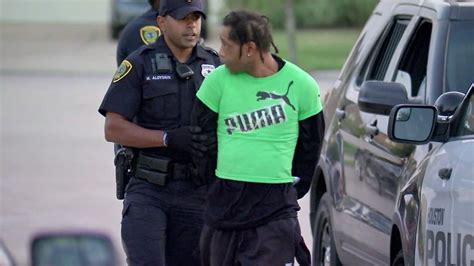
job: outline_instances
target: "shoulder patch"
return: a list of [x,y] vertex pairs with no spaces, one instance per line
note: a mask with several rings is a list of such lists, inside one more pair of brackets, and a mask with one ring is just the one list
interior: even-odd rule
[[149,44],[156,42],[156,41],[161,34],[161,33],[160,29],[156,26],[154,26],[148,25],[150,26],[145,26],[140,29],[140,35],[143,42],[143,43],[148,45]]
[[124,60],[117,69],[114,75],[113,79],[113,83],[117,82],[127,75],[133,67],[131,63],[129,61],[125,60]]
[[203,77],[207,77],[207,75],[209,75],[214,69],[215,71],[215,66],[210,64],[202,64],[201,67],[201,73]]

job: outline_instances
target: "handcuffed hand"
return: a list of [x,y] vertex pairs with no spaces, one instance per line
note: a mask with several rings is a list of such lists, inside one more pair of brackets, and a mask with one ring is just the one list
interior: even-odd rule
[[215,132],[210,132],[203,134],[204,138],[198,143],[200,143],[202,148],[205,148],[202,151],[208,155],[209,155],[213,156],[217,154],[217,136]]

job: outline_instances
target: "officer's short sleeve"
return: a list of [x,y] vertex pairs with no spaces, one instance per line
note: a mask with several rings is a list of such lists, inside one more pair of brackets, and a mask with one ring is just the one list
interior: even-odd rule
[[143,67],[139,58],[134,53],[120,64],[115,74],[107,92],[99,108],[99,113],[105,116],[107,112],[112,112],[120,114],[131,120],[132,120],[138,111],[142,98],[142,91],[141,84],[142,82],[141,75]]
[[219,105],[222,95],[222,88],[224,87],[222,83],[223,81],[222,77],[222,73],[223,67],[219,67],[209,74],[204,80],[201,86],[196,95],[198,99],[202,102],[210,109],[214,112],[219,113]]
[[299,121],[303,120],[319,113],[323,109],[320,96],[320,92],[319,87],[317,83],[311,76],[307,75],[302,81],[302,86],[298,91],[301,93],[298,98],[298,108],[299,106],[298,117]]

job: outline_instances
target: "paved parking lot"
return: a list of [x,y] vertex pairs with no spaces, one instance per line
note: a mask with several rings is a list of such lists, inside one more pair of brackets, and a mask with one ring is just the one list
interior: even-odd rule
[[[104,141],[103,134],[103,118],[98,114],[97,109],[115,70],[115,42],[108,39],[106,26],[40,25],[17,25],[1,25],[0,77],[1,105],[1,141],[0,146],[1,160],[0,195],[0,237],[11,251],[19,265],[28,265],[29,241],[34,234],[48,230],[79,229],[96,230],[110,234],[123,261],[120,238],[121,201],[115,199],[114,175],[112,145]],[[300,217],[304,238],[311,244],[308,213],[308,195],[300,202],[302,206]],[[336,78],[337,72],[314,72],[323,88],[328,88]]]

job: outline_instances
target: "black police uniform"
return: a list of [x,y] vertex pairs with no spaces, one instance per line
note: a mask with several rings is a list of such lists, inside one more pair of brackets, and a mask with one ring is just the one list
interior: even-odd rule
[[[203,221],[202,214],[205,200],[206,186],[197,187],[190,181],[188,168],[191,158],[187,153],[164,147],[139,149],[139,154],[167,159],[171,159],[166,185],[158,185],[141,178],[133,177],[127,187],[122,217],[122,237],[128,263],[132,265],[199,265],[198,243]],[[101,104],[99,111],[104,117],[107,112],[114,112],[122,115],[140,126],[150,129],[167,130],[190,125],[191,110],[195,101],[195,94],[207,74],[220,64],[217,53],[199,45],[195,47],[190,58],[186,64],[195,72],[192,77],[185,79],[179,78],[175,68],[178,64],[161,36],[155,43],[140,48],[131,54],[121,66]]]
[[156,41],[161,34],[156,19],[158,12],[152,8],[146,12],[138,17],[129,22],[123,30],[121,34],[118,42],[116,58],[117,64],[118,65],[129,55],[134,51],[140,47],[140,46],[150,44]]

